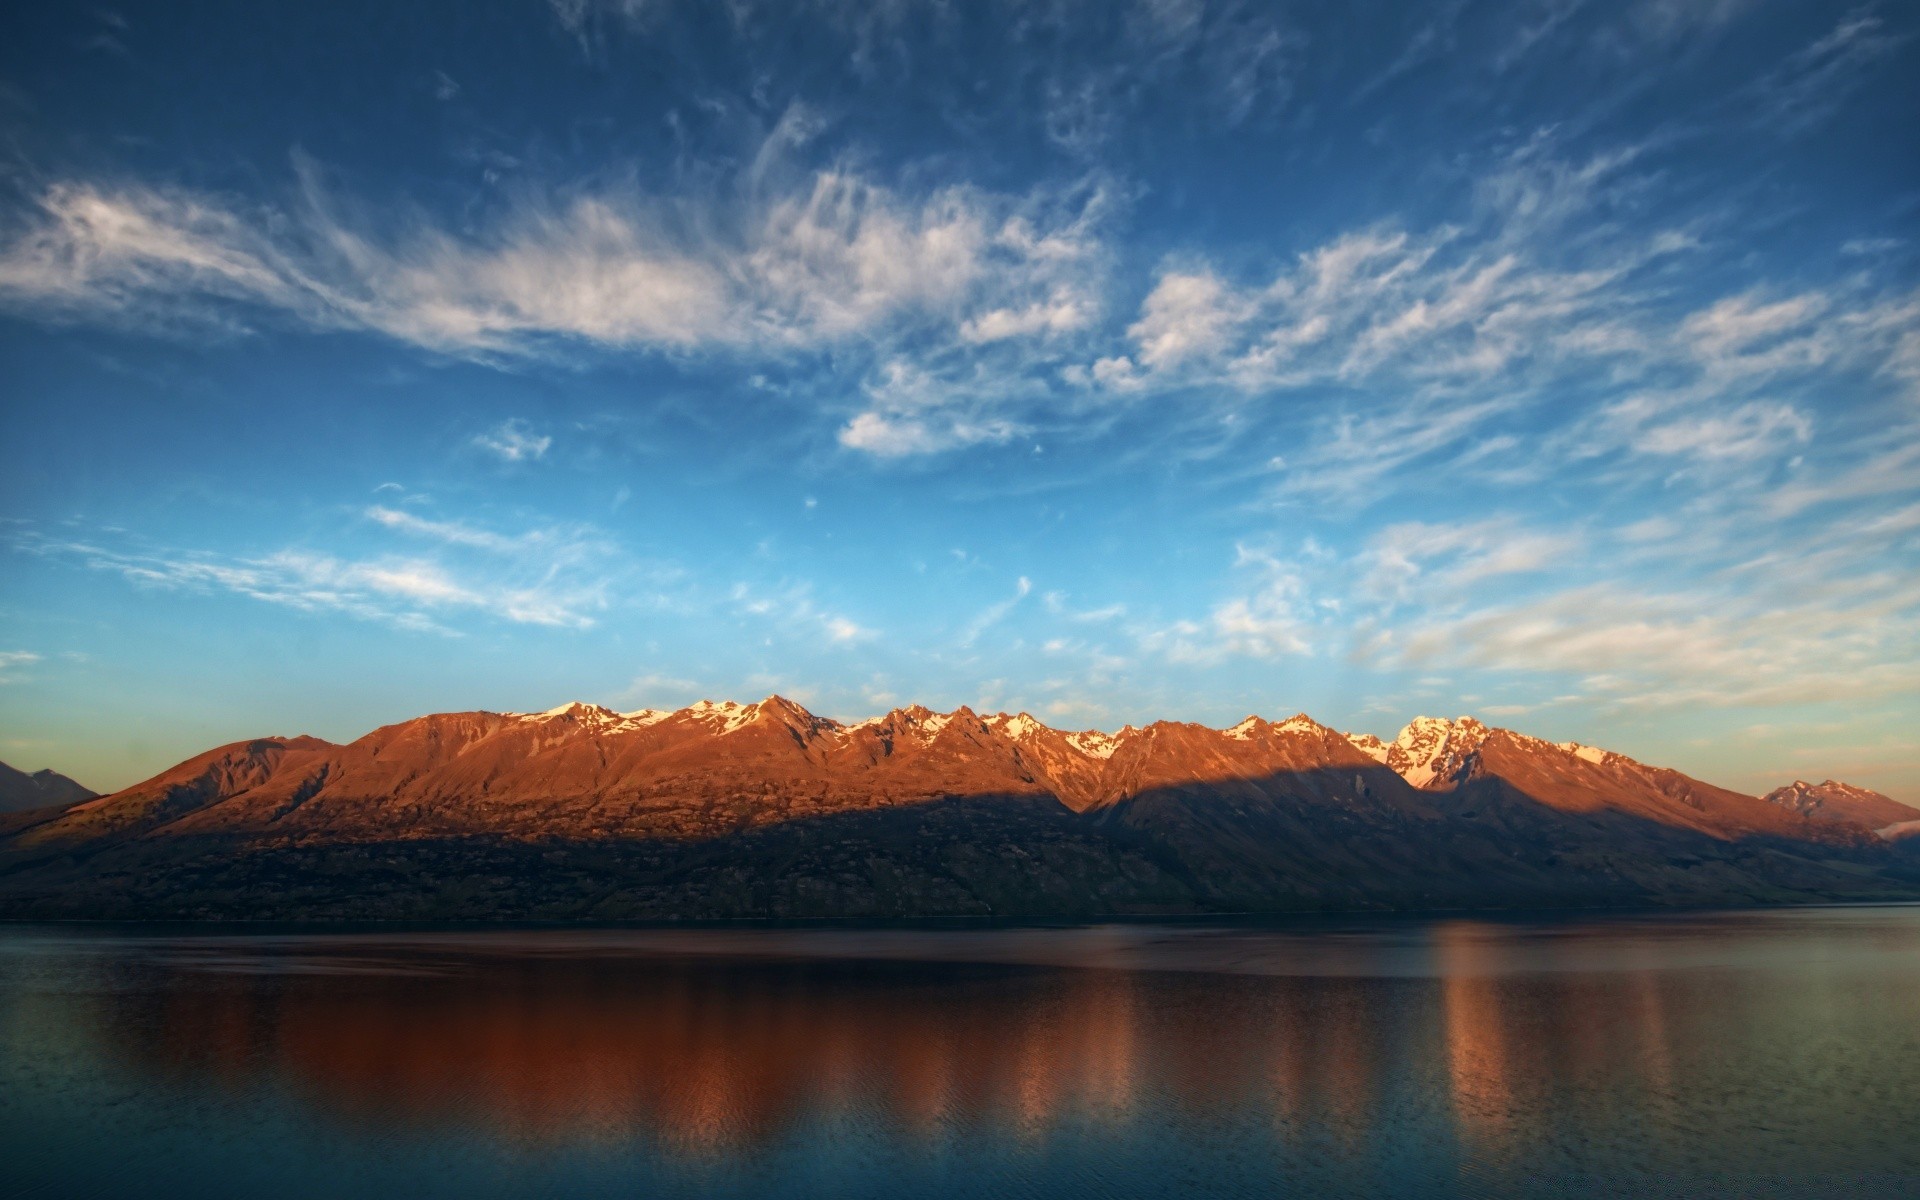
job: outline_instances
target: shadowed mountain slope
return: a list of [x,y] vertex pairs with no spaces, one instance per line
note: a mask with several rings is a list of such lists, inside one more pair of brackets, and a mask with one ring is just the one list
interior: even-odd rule
[[71,779],[48,769],[28,774],[0,761],[0,813],[22,812],[56,806],[64,806],[92,798],[98,794]]

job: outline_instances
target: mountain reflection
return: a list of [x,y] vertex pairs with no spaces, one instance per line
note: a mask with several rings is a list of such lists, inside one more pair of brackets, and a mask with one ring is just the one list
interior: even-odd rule
[[[341,1116],[380,1122],[482,1121],[496,1132],[535,1142],[649,1135],[688,1148],[759,1142],[821,1111],[858,1113],[915,1132],[987,1121],[1037,1135],[1070,1110],[1125,1120],[1134,1105],[1141,1069],[1131,973],[1096,971],[947,970],[933,987],[911,968],[609,960],[554,961],[498,960],[431,975],[241,974],[202,976],[189,988],[128,993],[102,1015],[116,1058],[184,1080],[273,1083]],[[1161,1056],[1185,1099],[1201,1108],[1252,1087],[1252,1077],[1206,1046],[1247,1031],[1199,1026],[1160,1030]]]
[[520,1147],[647,1144],[692,1157],[764,1148],[797,1131],[841,1124],[887,1140],[932,1145],[984,1134],[1035,1147],[1067,1128],[1162,1138],[1234,1127],[1339,1160],[1390,1136],[1445,1147],[1460,1171],[1513,1168],[1545,1146],[1612,1135],[1628,1144],[1703,1080],[1686,1066],[1685,1043],[1733,1036],[1770,1052],[1791,1013],[1825,1010],[1823,994],[1769,994],[1730,974],[1637,968],[1634,950],[1566,934],[1547,941],[1472,922],[1435,922],[1416,937],[1347,950],[1337,936],[1299,942],[1311,970],[1291,975],[1286,939],[1260,938],[1262,958],[1241,960],[1231,933],[1211,945],[1211,969],[1139,969],[1121,952],[1063,967],[1034,962],[670,954],[651,947],[625,952],[541,952],[538,942],[399,948],[350,939],[239,951],[185,942],[126,967],[116,985],[81,988],[69,1018],[117,1070],[249,1104],[265,1097],[351,1129],[473,1132]]

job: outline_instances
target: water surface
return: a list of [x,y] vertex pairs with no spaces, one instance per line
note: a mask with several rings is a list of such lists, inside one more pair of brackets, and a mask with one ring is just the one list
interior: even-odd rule
[[0,928],[0,1193],[42,1196],[727,1196],[1582,1195],[1920,1195],[1920,906],[1569,919],[1339,921],[935,930],[559,930],[299,932],[27,926]]

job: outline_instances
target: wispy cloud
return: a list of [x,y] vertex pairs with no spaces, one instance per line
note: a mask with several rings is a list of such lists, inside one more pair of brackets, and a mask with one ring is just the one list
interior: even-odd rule
[[1032,583],[1028,577],[1022,576],[1017,579],[1013,594],[1006,599],[987,606],[968,622],[958,639],[958,645],[965,650],[973,647],[983,633],[1007,618],[1014,610],[1032,591]]
[[1908,38],[1891,32],[1871,5],[1862,5],[1841,16],[1831,30],[1792,55],[1748,89],[1754,123],[1763,128],[1791,134],[1802,133],[1836,114],[1849,93],[1870,76],[1870,65],[1887,56]]
[[1396,658],[1407,663],[1440,663],[1569,678],[1579,682],[1589,700],[1635,709],[1674,709],[1697,705],[1792,705],[1920,693],[1912,665],[1920,655],[1920,592],[1910,587],[1880,587],[1807,597],[1801,604],[1775,609],[1719,591],[1652,595],[1598,583],[1555,593],[1540,599],[1416,625],[1404,631]]
[[873,640],[879,636],[877,631],[862,625],[846,615],[825,609],[814,599],[814,587],[810,582],[789,580],[768,586],[740,582],[733,585],[728,598],[736,612],[769,622],[778,627],[811,637],[822,638],[830,645],[849,646]]
[[458,633],[450,622],[460,615],[478,615],[513,624],[579,629],[592,628],[612,600],[613,580],[634,574],[635,565],[618,557],[610,548],[578,533],[544,530],[516,536],[503,535],[458,522],[437,522],[378,507],[367,510],[368,519],[390,530],[435,541],[450,548],[486,551],[492,565],[464,559],[393,553],[350,555],[294,546],[250,556],[122,544],[126,539],[103,529],[91,540],[51,537],[28,531],[13,538],[14,549],[115,574],[140,587],[170,591],[233,594],[306,612],[335,613],[415,631]]
[[42,656],[32,651],[0,651],[0,685],[22,682],[28,678],[25,669],[42,660]]
[[473,440],[474,445],[508,463],[518,463],[539,460],[545,456],[554,441],[550,435],[534,433],[528,422],[517,418],[508,420],[490,431],[477,435]]
[[[1067,288],[1090,247],[1072,219],[1054,221],[1047,202],[953,187],[907,196],[844,169],[816,171],[799,188],[766,198],[723,190],[711,199],[720,220],[692,228],[678,215],[685,202],[618,190],[530,199],[497,213],[474,234],[455,232],[417,215],[397,228],[326,186],[315,167],[301,163],[299,188],[283,206],[246,206],[224,196],[140,185],[68,181],[49,185],[15,221],[0,250],[0,303],[50,316],[112,318],[150,327],[243,327],[267,313],[318,328],[363,328],[439,352],[478,357],[551,353],[561,344],[679,350],[760,345],[768,349],[826,343],[916,315],[934,317],[977,338],[1077,327]],[[1043,302],[1039,320],[1021,315]]]

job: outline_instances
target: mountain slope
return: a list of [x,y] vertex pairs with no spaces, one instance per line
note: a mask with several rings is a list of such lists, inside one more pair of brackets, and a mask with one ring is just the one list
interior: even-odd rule
[[29,774],[0,761],[0,813],[20,812],[55,806],[64,806],[94,797],[96,793],[67,777],[47,769]]
[[575,703],[541,713],[443,713],[381,728],[343,746],[308,737],[255,739],[212,750],[120,793],[0,825],[0,911],[44,914],[358,916],[852,916],[969,913],[1042,915],[1506,904],[1695,903],[1920,893],[1913,862],[1857,821],[1825,820],[1575,743],[1557,745],[1466,719],[1417,719],[1391,745],[1338,732],[1301,715],[1275,723],[1253,716],[1225,730],[1169,721],[1108,733],[1055,731],[1027,714],[937,713],[915,706],[845,725],[775,695],[755,704],[717,703],[626,713]]

